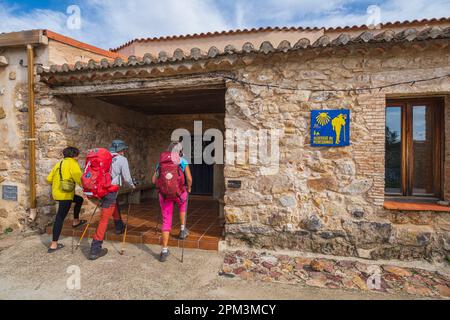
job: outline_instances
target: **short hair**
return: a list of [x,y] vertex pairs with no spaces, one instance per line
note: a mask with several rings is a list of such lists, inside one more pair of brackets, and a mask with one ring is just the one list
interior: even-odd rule
[[72,158],[77,157],[80,153],[79,149],[78,149],[74,147],[68,147],[63,150],[63,154],[64,158]]

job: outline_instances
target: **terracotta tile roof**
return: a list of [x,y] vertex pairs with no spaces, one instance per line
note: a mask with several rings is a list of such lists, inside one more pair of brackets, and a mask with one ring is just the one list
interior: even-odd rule
[[[203,52],[198,48],[192,48],[189,53],[177,48],[171,56],[163,51],[159,53],[157,57],[146,53],[142,59],[135,56],[131,56],[126,60],[117,57],[113,62],[107,59],[103,59],[99,62],[91,60],[87,63],[78,61],[73,65],[64,64],[62,65],[52,65],[49,70],[42,67],[38,67],[38,71],[44,82],[55,74],[62,75],[79,75],[84,72],[95,71],[105,71],[110,68],[112,74],[118,71],[119,77],[121,72],[117,70],[125,70],[124,74],[128,73],[130,69],[149,66],[154,68],[156,73],[160,73],[159,69],[169,68],[173,65],[179,65],[185,63],[184,69],[189,68],[185,66],[196,64],[205,66],[207,61],[217,58],[228,57],[251,54],[268,54],[278,52],[284,52],[299,50],[305,50],[318,48],[339,47],[354,45],[397,43],[408,43],[439,39],[450,39],[450,27],[443,28],[437,27],[430,27],[423,30],[412,28],[403,29],[396,32],[392,30],[385,30],[377,33],[369,30],[353,36],[347,33],[341,33],[332,39],[327,34],[321,37],[312,44],[308,38],[303,38],[293,45],[286,40],[281,42],[276,48],[268,41],[263,42],[259,48],[255,48],[253,44],[248,42],[244,44],[242,48],[238,49],[231,45],[226,46],[223,51],[214,46],[209,49],[208,52]],[[177,66],[172,68],[180,68]]]
[[44,35],[50,39],[72,46],[84,50],[89,51],[96,54],[104,56],[111,59],[120,58],[124,58],[124,56],[115,52],[108,51],[80,41],[74,39],[57,33],[50,30],[44,30]]
[[[202,33],[198,33],[182,35],[177,35],[135,39],[109,51],[116,52],[136,42],[140,43],[166,41],[187,39],[200,38],[204,38],[227,35],[231,35],[257,33],[279,31],[309,31],[324,30],[324,32],[345,32],[363,30],[369,30],[368,25],[359,25],[361,26],[353,25],[355,26],[333,27],[328,28],[310,27],[266,27],[247,29],[243,29]],[[424,19],[420,20],[388,22],[380,25],[382,29],[404,27],[408,27],[432,25],[444,23],[450,23],[450,17],[442,17],[444,18]]]

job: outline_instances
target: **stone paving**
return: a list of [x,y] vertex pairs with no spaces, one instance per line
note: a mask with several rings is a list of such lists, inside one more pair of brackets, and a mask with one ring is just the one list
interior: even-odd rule
[[420,296],[450,298],[450,277],[437,272],[428,271],[423,269],[401,267],[390,265],[383,265],[364,263],[357,261],[296,257],[275,254],[238,251],[225,253],[222,274],[250,281],[279,282],[283,283],[300,284],[315,287],[324,288],[372,291],[387,293],[405,293]]

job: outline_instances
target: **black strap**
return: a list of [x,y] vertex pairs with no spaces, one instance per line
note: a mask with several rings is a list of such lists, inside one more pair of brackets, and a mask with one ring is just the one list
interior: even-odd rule
[[64,160],[63,159],[60,163],[59,171],[60,175],[60,180],[64,180],[62,174],[62,165]]
[[[64,160],[63,159],[60,163],[59,171],[60,175],[60,180],[64,180],[62,174],[62,165]],[[73,180],[72,178],[71,180]]]

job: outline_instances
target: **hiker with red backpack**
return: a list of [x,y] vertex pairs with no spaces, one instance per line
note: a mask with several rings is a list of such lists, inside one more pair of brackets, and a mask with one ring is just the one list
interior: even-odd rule
[[159,162],[157,165],[155,173],[152,178],[152,182],[156,185],[159,193],[159,199],[162,217],[162,250],[160,256],[160,261],[165,262],[169,255],[168,245],[169,237],[172,226],[173,205],[176,203],[179,209],[181,226],[180,230],[179,239],[186,239],[190,231],[185,227],[188,199],[188,195],[191,191],[192,181],[192,177],[187,160],[183,158],[183,148],[181,142],[172,142],[169,146],[166,152],[161,153]]
[[125,226],[121,218],[119,208],[117,201],[118,191],[123,184],[123,180],[134,189],[135,187],[133,180],[130,173],[128,161],[124,155],[128,147],[122,140],[114,140],[109,150],[103,149],[94,149],[87,158],[85,172],[82,178],[83,185],[86,195],[100,199],[101,215],[99,223],[91,245],[89,260],[95,260],[107,254],[107,249],[102,247],[103,242],[108,225],[109,219],[113,217],[116,234],[122,234],[125,230]]

